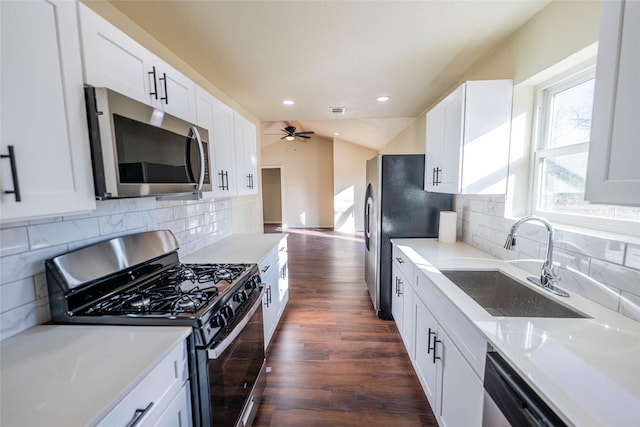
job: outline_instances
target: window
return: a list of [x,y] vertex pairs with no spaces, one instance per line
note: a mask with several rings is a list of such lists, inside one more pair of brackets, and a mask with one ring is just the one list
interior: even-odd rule
[[537,119],[533,174],[533,213],[564,223],[591,228],[596,228],[625,233],[638,228],[637,221],[640,221],[640,208],[593,204],[584,200],[584,195],[588,156],[595,77],[595,67],[590,68],[567,78],[554,80],[538,87],[537,98]]

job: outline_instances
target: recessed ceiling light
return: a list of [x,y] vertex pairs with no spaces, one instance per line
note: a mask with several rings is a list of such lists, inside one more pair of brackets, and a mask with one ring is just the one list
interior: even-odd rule
[[293,105],[296,103],[292,100],[285,100],[281,102],[285,105]]
[[377,100],[377,101],[381,102],[385,102],[389,100],[390,98],[387,96],[380,96],[376,98]]

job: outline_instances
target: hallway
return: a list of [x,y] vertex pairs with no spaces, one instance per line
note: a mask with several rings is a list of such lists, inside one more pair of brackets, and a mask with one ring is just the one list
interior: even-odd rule
[[[289,280],[290,299],[278,329],[271,343],[267,363],[271,370],[267,377],[267,388],[254,425],[279,427],[342,426],[437,426],[393,321],[381,321],[375,317],[364,280],[364,245],[360,236],[342,234],[327,230],[288,230]],[[266,232],[281,232],[276,228]]]

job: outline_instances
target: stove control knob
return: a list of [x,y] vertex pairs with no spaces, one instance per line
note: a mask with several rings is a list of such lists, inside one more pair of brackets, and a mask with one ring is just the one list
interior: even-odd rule
[[233,296],[234,301],[239,302],[243,302],[247,300],[247,295],[246,291],[242,290],[240,290]]
[[228,305],[223,307],[222,307],[220,311],[221,311],[221,315],[226,319],[224,320],[228,320],[232,318],[234,313],[233,310],[234,309],[230,306]]
[[227,319],[221,314],[216,314],[212,319],[210,323],[212,327],[223,327],[227,325]]

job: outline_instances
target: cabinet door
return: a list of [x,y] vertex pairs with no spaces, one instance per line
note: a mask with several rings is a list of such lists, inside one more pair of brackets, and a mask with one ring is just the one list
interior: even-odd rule
[[190,427],[193,425],[192,420],[192,415],[190,393],[190,385],[188,381],[181,389],[175,397],[169,404],[165,411],[161,414],[159,418],[153,425],[155,427]]
[[278,321],[279,307],[280,302],[279,298],[278,253],[276,247],[259,263],[260,274],[262,282],[266,288],[266,292],[263,298],[263,314],[265,345],[266,350],[272,337],[276,329]]
[[404,277],[401,273],[399,268],[395,262],[393,262],[392,267],[393,278],[392,289],[391,309],[393,318],[396,324],[397,328],[401,335],[403,335],[404,317],[404,296],[403,289],[406,285]]
[[153,99],[158,99],[159,95],[152,95],[159,86],[152,73],[153,54],[96,13],[83,4],[79,4],[80,22],[82,37],[84,64],[84,82],[96,87],[106,87],[151,106]]
[[233,172],[235,168],[235,159],[233,151],[233,110],[198,86],[196,90],[197,124],[208,130],[210,170],[213,188],[211,195],[215,197],[229,197],[235,195],[235,177]]
[[255,125],[239,114],[235,113],[234,118],[234,122],[236,146],[236,163],[237,189],[238,195],[256,194],[258,186],[257,166],[256,130]]
[[439,192],[450,193],[458,193],[460,190],[460,171],[462,159],[463,122],[465,95],[465,85],[461,85],[442,102],[443,126],[443,133],[442,138],[443,142],[441,155],[442,159],[441,174],[437,188]]
[[434,357],[434,342],[437,338],[438,326],[437,322],[425,305],[419,298],[415,298],[415,352],[414,365],[416,372],[424,390],[431,407],[435,414],[439,414],[440,408],[440,394],[438,390],[440,386],[440,382],[438,366]]
[[442,357],[438,362],[441,369],[441,406],[438,415],[440,426],[454,427],[458,426],[473,427],[480,427],[482,423],[482,418],[484,391],[483,385],[480,379],[466,361],[446,333],[442,329],[438,333],[438,338],[441,342],[438,346],[438,355]]
[[154,64],[156,68],[156,77],[159,95],[158,99],[153,101],[157,108],[160,108],[167,113],[192,123],[196,122],[195,83],[190,79],[159,58],[154,56]]
[[443,109],[440,103],[426,114],[426,147],[425,170],[425,190],[430,191],[438,192],[438,184],[442,168],[444,123]]
[[[1,160],[1,221],[42,216],[49,216],[95,209],[95,204],[82,81],[82,71],[76,9],[76,3],[63,1],[34,1],[24,2],[4,1],[0,3],[1,27],[1,110],[0,151],[3,156]],[[9,146],[13,146],[15,169],[10,166],[10,159],[3,157],[9,153]],[[17,185],[20,191],[21,201],[16,201],[16,194],[6,194],[5,191],[14,191]],[[17,181],[12,177],[12,168]]]
[[415,302],[414,291],[411,283],[407,282],[403,285],[402,293],[403,291],[403,320],[402,322],[403,328],[401,336],[402,336],[405,346],[410,357],[413,359],[413,352],[415,336],[414,337],[415,321]]
[[637,78],[640,73],[640,50],[637,45],[640,38],[640,2],[618,0],[602,2],[601,25],[589,157],[585,195],[585,199],[591,202],[640,206],[640,169],[637,162],[640,157],[640,147],[637,136],[637,123],[640,116],[640,83]]

